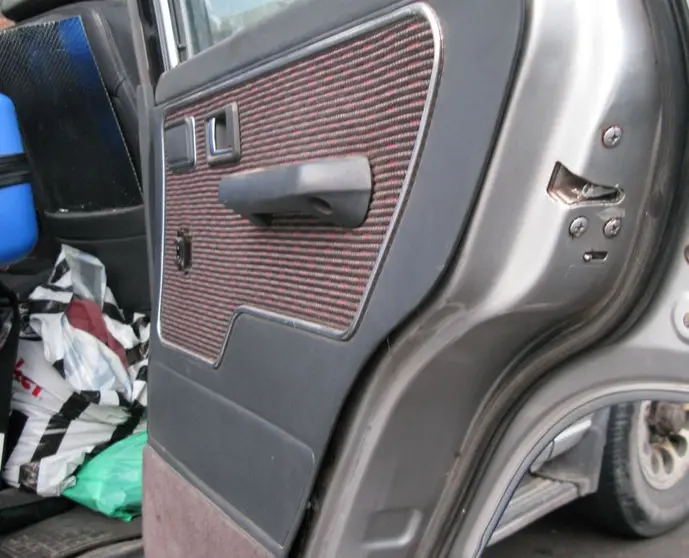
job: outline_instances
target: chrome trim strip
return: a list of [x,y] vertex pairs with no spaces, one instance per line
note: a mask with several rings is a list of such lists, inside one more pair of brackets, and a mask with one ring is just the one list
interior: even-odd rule
[[575,447],[584,437],[593,424],[593,414],[582,419],[566,429],[553,440],[553,450],[551,454],[551,459],[558,457]]
[[216,157],[225,155],[232,152],[231,148],[217,149],[216,124],[217,117],[214,116],[206,121],[206,131],[208,158],[211,159]]
[[560,456],[574,447],[580,442],[591,427],[593,423],[593,415],[590,415],[571,425],[553,439],[539,456],[535,459],[530,468],[530,472],[535,473],[547,462]]
[[162,48],[162,55],[165,70],[169,70],[179,64],[180,60],[174,30],[173,18],[169,2],[168,0],[153,0],[153,3],[158,30],[159,37],[163,39],[160,43]]
[[579,492],[577,486],[573,483],[564,481],[557,481],[539,477],[531,477],[528,483],[522,485],[516,490],[502,516],[500,522],[491,536],[489,545],[492,546],[520,531],[527,526],[555,510],[579,498]]
[[161,174],[163,182],[161,192],[162,230],[160,242],[159,286],[156,325],[159,339],[165,346],[179,351],[216,367],[220,365],[226,349],[234,323],[241,314],[253,315],[296,328],[302,329],[342,341],[350,337],[358,326],[380,271],[381,264],[387,253],[410,189],[425,139],[438,86],[442,59],[442,30],[436,14],[429,5],[420,2],[405,6],[389,13],[359,24],[330,37],[291,52],[281,57],[217,83],[204,90],[195,92],[165,107],[165,113],[191,104],[234,86],[355,38],[410,16],[420,15],[426,18],[431,28],[434,44],[434,59],[426,98],[418,132],[398,201],[357,311],[349,327],[345,330],[338,330],[304,320],[292,318],[273,312],[250,306],[240,306],[234,311],[219,354],[214,361],[169,341],[163,337],[161,323],[161,309],[164,280],[166,226],[165,221],[165,182],[164,135],[161,136]]
[[[237,102],[232,102],[224,107],[212,112],[205,117],[206,159],[209,166],[234,163],[238,163],[241,158],[241,141],[240,120]],[[232,135],[231,144],[228,148],[217,148],[217,129],[216,125],[218,116],[224,116],[227,133]]]

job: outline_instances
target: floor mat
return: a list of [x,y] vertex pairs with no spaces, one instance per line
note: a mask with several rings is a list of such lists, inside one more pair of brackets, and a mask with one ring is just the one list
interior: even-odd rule
[[22,491],[12,488],[8,488],[0,491],[0,534],[9,534],[66,512],[75,507],[74,503],[66,499],[60,498],[42,498],[35,494]]
[[85,552],[123,541],[132,540],[141,537],[141,522],[140,518],[129,523],[111,519],[82,508],[77,508],[66,513],[41,522],[2,538],[0,542],[0,558],[70,558],[79,556]]
[[90,551],[84,554],[79,555],[79,558],[145,558],[144,553],[143,542],[140,538],[136,540],[119,543],[98,549]]

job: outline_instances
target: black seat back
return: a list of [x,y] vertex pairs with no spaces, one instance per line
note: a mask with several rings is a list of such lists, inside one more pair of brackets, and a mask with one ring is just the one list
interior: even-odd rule
[[26,20],[45,13],[59,7],[74,3],[74,0],[0,0],[0,13],[13,21],[18,22]]
[[141,310],[149,307],[146,242],[142,194],[137,172],[138,146],[135,98],[138,81],[125,2],[100,1],[68,5],[37,17],[0,33],[0,91],[12,98],[15,103],[28,157],[32,167],[34,192],[45,230],[57,240],[93,253],[105,263],[115,296],[124,308]]

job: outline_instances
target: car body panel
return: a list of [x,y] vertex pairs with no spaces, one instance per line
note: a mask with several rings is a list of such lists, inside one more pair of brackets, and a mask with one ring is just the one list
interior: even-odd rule
[[[230,517],[277,555],[285,551],[296,533],[335,422],[352,385],[380,343],[425,298],[446,269],[468,217],[491,149],[518,50],[521,27],[520,5],[508,1],[487,9],[481,2],[465,1],[389,8],[379,12],[370,4],[370,15],[319,40],[316,36],[305,48],[242,73],[220,55],[229,46],[221,44],[173,69],[161,79],[156,98],[161,102],[155,118],[156,144],[155,231],[163,230],[161,219],[169,206],[162,185],[162,137],[165,118],[178,106],[205,95],[203,88],[187,95],[188,83],[179,86],[180,95],[173,100],[174,73],[186,74],[193,69],[208,76],[208,91],[230,90],[233,85],[290,64],[293,56],[311,58],[334,42],[349,41],[371,25],[384,29],[401,16],[420,13],[433,27],[435,17],[446,25],[433,39],[439,84],[429,97],[434,115],[420,139],[424,155],[407,171],[414,180],[403,203],[403,212],[386,249],[378,252],[384,256],[358,324],[340,338],[268,314],[236,313],[222,357],[214,367],[215,358],[200,359],[163,342],[158,333],[154,336],[150,369],[152,398],[150,417],[151,446]],[[466,79],[466,72],[482,52],[481,81]],[[363,3],[334,8],[332,15],[363,8]],[[295,25],[295,36],[310,37],[311,27]],[[457,51],[450,62],[444,60],[439,72],[441,50]],[[180,304],[194,304],[178,289],[173,292]],[[497,9],[509,11],[511,18],[494,18]],[[287,8],[283,16],[296,18],[303,7],[295,6],[292,16]],[[219,68],[223,68],[225,82],[214,80]],[[159,236],[153,240],[156,249],[164,240]],[[278,42],[284,41],[287,32],[275,36]],[[240,36],[237,60],[242,61]],[[459,154],[456,148],[458,142],[466,146]],[[194,184],[191,178],[187,185],[193,195]],[[264,44],[262,52],[269,52],[272,45]],[[483,21],[480,32],[471,28]],[[213,68],[206,67],[213,53]],[[173,274],[168,262],[163,269]],[[436,118],[446,112],[451,118]],[[157,285],[165,290],[165,279]],[[452,176],[450,183],[440,176]],[[427,239],[443,239],[429,244]]]
[[[650,260],[636,251],[663,223],[672,196],[662,197],[654,177],[664,158],[662,133],[672,133],[659,83],[656,44],[642,0],[493,2],[440,0],[413,4],[311,0],[292,4],[270,18],[180,63],[171,57],[157,87],[153,115],[152,224],[158,302],[152,352],[149,468],[194,497],[210,539],[240,544],[238,555],[275,555],[396,557],[432,554],[451,531],[455,500],[492,422],[485,417],[502,385],[521,378],[523,362],[541,350],[572,339],[582,322],[595,323],[627,279]],[[346,152],[328,150],[344,137],[355,152],[366,138],[356,118],[380,117],[366,95],[359,97],[361,112],[333,125],[353,104],[338,104],[350,84],[328,89],[342,75],[362,80],[354,61],[351,75],[346,64],[382,47],[380,36],[403,43],[411,34],[418,39],[398,52],[371,62],[371,97],[400,64],[427,63],[426,84],[411,97],[399,93],[396,106],[416,110],[404,173],[372,246],[346,231],[333,231],[307,220],[276,220],[274,230],[239,223],[211,195],[222,176]],[[247,161],[206,164],[205,119],[236,101]],[[183,544],[184,515],[164,519],[172,499],[148,489],[150,547],[158,553]],[[165,165],[165,128],[194,117],[195,166],[178,175]],[[193,246],[190,270],[175,267],[175,241],[187,228]],[[581,199],[580,190],[589,185],[615,193],[614,198]],[[496,415],[517,399],[526,383],[492,408]],[[319,105],[319,93],[332,96],[332,105]],[[623,136],[611,144],[606,138],[609,129]],[[588,225],[581,231],[572,225],[583,218]]]

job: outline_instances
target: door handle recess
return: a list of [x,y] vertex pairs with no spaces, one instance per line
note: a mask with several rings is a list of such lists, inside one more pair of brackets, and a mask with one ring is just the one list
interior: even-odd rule
[[206,117],[206,138],[207,160],[209,164],[230,163],[239,161],[241,154],[241,144],[238,105],[233,102],[223,108],[212,113]]
[[372,191],[372,179],[370,165],[367,157],[358,155],[317,160],[233,174],[220,179],[218,198],[220,202],[258,226],[269,226],[274,215],[296,213],[314,216],[323,221],[347,228],[355,228],[363,223],[367,215]]

